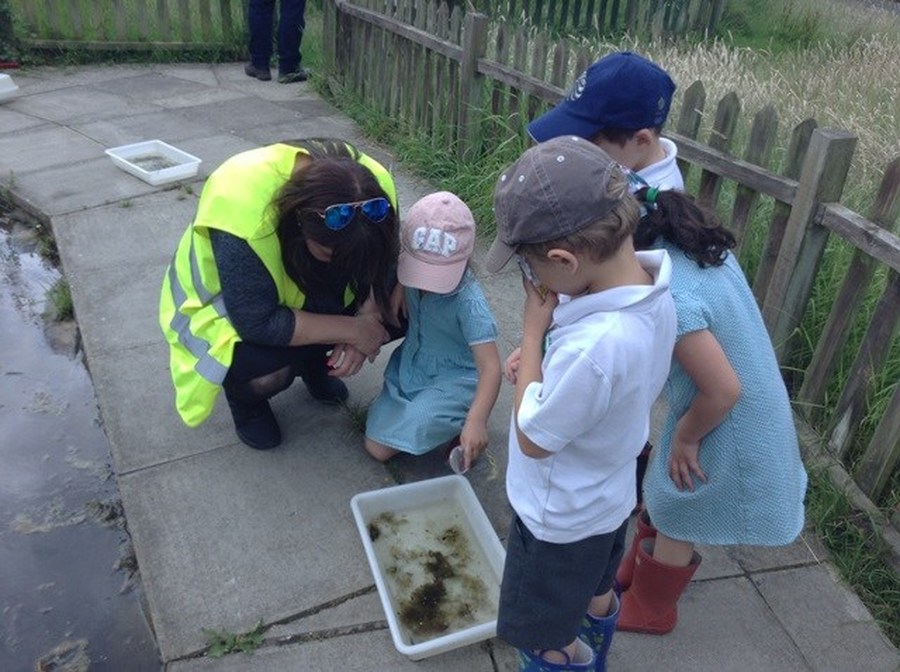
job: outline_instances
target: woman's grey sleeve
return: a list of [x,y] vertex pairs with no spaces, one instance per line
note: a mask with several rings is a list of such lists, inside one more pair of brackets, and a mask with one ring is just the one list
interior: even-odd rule
[[293,335],[296,317],[291,309],[278,303],[277,287],[262,261],[245,240],[224,231],[210,229],[211,242],[220,280],[222,294],[229,319],[243,341],[262,345],[287,346]]

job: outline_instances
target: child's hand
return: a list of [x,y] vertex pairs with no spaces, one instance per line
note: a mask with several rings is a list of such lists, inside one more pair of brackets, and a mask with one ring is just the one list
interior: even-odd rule
[[669,475],[678,490],[694,490],[692,474],[702,482],[706,482],[707,478],[699,464],[698,456],[700,447],[700,442],[690,442],[680,438],[676,432],[672,442],[672,450],[669,462]]
[[[356,374],[361,368],[367,358],[365,354],[352,346],[347,344],[337,344],[332,350],[328,358],[326,363],[329,369],[328,375],[334,377],[348,377]],[[374,355],[368,358],[371,362],[374,358]]]
[[488,433],[486,424],[482,422],[475,422],[467,420],[460,435],[460,444],[463,448],[464,452],[464,462],[463,466],[464,470],[469,468],[474,462],[484,451],[488,444]]
[[516,384],[521,354],[521,347],[517,347],[507,358],[505,362],[504,375],[508,382],[514,385]]
[[553,311],[558,304],[558,296],[555,292],[539,289],[530,281],[523,277],[523,284],[526,294],[524,310],[523,330],[529,333],[539,334],[542,338],[552,323]]

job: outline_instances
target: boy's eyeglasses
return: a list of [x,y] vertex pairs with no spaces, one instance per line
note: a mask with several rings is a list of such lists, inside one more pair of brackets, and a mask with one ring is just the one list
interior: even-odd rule
[[526,258],[517,253],[514,256],[523,275],[536,287],[540,286],[540,282],[531,267]]
[[324,211],[318,213],[323,219],[326,227],[334,231],[339,231],[345,228],[354,218],[357,211],[361,211],[364,216],[373,223],[380,223],[388,216],[392,207],[388,199],[381,197],[361,201],[348,203],[335,204],[327,207]]

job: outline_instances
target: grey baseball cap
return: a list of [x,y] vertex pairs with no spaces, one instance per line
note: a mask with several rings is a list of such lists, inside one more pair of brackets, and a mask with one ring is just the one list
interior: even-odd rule
[[575,136],[560,136],[529,148],[501,174],[494,191],[493,208],[497,225],[497,234],[485,258],[485,266],[489,272],[496,272],[503,268],[520,245],[545,242],[570,235],[598,221],[618,205],[627,193],[627,189],[614,190],[615,196],[609,193],[609,185],[614,176],[624,178],[621,167],[604,151],[589,141]]

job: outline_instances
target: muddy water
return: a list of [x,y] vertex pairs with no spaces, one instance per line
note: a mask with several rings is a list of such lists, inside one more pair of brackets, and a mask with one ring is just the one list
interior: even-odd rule
[[58,278],[60,273],[37,254],[33,228],[13,221],[0,202],[0,670],[11,672],[36,670],[157,671],[161,669],[153,638],[142,611],[139,577],[133,571],[133,561],[110,462],[109,446],[99,422],[92,384],[79,354],[74,328],[53,330],[49,335],[44,326],[45,292]]

